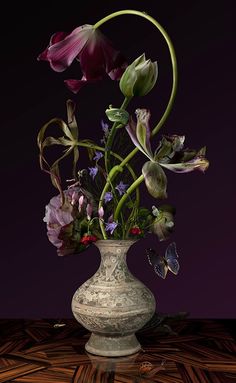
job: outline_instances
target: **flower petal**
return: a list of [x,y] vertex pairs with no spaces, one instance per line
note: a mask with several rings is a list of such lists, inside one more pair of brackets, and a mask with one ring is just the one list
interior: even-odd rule
[[133,119],[131,117],[129,123],[126,127],[126,129],[133,143],[142,153],[146,155],[145,151],[144,150],[140,144],[137,138],[136,131],[136,125]]
[[150,159],[154,158],[153,157],[150,141],[150,130],[149,123],[150,115],[150,111],[146,109],[137,109],[136,111],[137,123],[136,132],[137,138],[139,142]]
[[[42,54],[49,61],[51,66],[54,71],[60,72],[64,71],[81,52],[86,44],[88,40],[94,32],[93,26],[86,24],[75,29],[68,35],[62,40],[52,43],[55,41],[55,37],[51,41],[52,45],[47,48],[47,52]],[[56,38],[57,39],[60,37],[58,35]],[[43,59],[40,57],[39,55],[39,59]]]
[[203,157],[199,156],[200,157],[195,157],[195,158],[191,160],[186,162],[176,163],[160,163],[161,166],[170,170],[177,173],[185,173],[190,172],[197,169],[204,172],[208,167],[209,165],[209,161]]
[[121,69],[125,64],[125,60],[119,51],[115,50],[110,41],[97,29],[93,30],[93,34],[90,34],[85,47],[79,54],[79,59],[82,72],[86,79],[101,79],[106,73],[109,74],[117,80],[119,72],[113,72],[111,71]]
[[161,167],[158,163],[150,161],[149,161],[144,164],[144,165],[142,169],[142,173],[144,177],[145,183],[149,193],[155,198],[167,198],[166,187],[167,189],[167,179],[165,174]]
[[82,87],[88,83],[88,81],[83,78],[80,80],[72,79],[64,80],[64,82],[69,90],[73,92],[75,94],[77,94]]

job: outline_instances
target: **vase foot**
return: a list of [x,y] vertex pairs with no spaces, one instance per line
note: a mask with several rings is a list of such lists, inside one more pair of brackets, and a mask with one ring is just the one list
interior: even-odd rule
[[122,356],[131,355],[138,352],[142,348],[135,335],[136,334],[132,334],[124,336],[106,336],[92,333],[88,341],[85,346],[86,351],[92,354],[99,355],[99,356],[116,357]]

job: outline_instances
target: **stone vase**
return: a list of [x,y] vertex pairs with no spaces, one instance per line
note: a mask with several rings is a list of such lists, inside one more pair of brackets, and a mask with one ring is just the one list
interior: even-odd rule
[[141,346],[136,337],[135,332],[142,328],[149,320],[153,315],[155,311],[155,298],[149,289],[140,281],[131,274],[127,266],[126,259],[126,255],[129,248],[136,241],[130,240],[99,240],[95,244],[100,251],[101,257],[101,261],[100,266],[95,274],[82,285],[75,293],[72,300],[72,311],[77,321],[92,333],[88,341],[85,346],[86,351],[93,354],[103,356],[122,356],[134,354],[140,350]]

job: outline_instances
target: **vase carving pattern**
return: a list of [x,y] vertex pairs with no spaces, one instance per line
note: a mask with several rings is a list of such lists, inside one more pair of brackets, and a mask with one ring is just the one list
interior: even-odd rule
[[110,356],[120,356],[133,354],[138,351],[141,347],[134,333],[143,327],[147,321],[151,318],[155,310],[155,298],[149,289],[141,282],[131,274],[127,266],[126,259],[126,255],[129,248],[136,241],[128,240],[99,240],[95,244],[100,251],[101,257],[101,261],[100,266],[96,273],[79,288],[75,293],[72,300],[72,311],[76,319],[80,323],[87,329],[92,332],[91,336],[85,347],[87,351],[97,355]]

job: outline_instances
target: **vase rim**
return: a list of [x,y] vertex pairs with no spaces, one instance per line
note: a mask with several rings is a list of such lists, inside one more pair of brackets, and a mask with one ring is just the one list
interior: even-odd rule
[[125,246],[133,244],[138,241],[135,239],[108,239],[106,240],[102,239],[100,240],[96,240],[98,241],[94,242],[95,245],[100,244],[104,246],[105,245],[110,246],[112,244],[114,246],[120,246],[125,245]]

